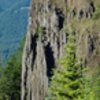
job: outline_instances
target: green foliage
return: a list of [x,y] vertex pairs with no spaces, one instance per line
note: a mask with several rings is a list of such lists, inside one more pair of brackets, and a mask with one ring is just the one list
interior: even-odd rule
[[67,55],[60,61],[60,67],[57,68],[59,69],[54,70],[54,76],[52,78],[51,84],[49,90],[49,95],[47,100],[83,100],[81,99],[82,97],[82,91],[83,87],[82,82],[82,69],[80,65],[80,64],[77,63],[77,60],[75,56],[75,36],[72,32],[71,34],[69,34],[68,38],[68,42],[66,46],[66,51]]
[[2,68],[1,66],[0,71],[0,100],[9,100],[13,99],[16,100],[20,100],[20,92],[21,88],[20,90],[21,78],[21,62],[22,54],[23,42],[22,42],[20,47],[16,53],[16,54],[12,56],[5,67],[6,68]]
[[44,32],[44,28],[39,26],[39,27],[36,28],[36,35],[38,38],[38,36],[43,34]]
[[[87,75],[85,77],[85,90],[84,88],[85,91],[84,100],[100,100],[100,77],[99,72],[100,74],[100,68],[98,68],[100,67],[96,68],[96,73],[94,73],[89,76],[88,77],[88,72]],[[88,69],[87,71],[91,70],[92,69]]]
[[94,14],[93,19],[96,20],[100,18],[100,7],[99,5],[96,9],[95,13]]

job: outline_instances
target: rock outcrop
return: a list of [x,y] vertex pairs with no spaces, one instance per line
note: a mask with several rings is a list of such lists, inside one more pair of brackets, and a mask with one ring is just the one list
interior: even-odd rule
[[44,98],[47,94],[49,77],[53,76],[52,75],[52,70],[53,68],[58,66],[57,61],[64,56],[65,52],[64,50],[64,46],[67,42],[67,33],[72,31],[75,32],[76,38],[77,47],[77,51],[76,53],[79,60],[83,61],[84,65],[94,66],[96,61],[96,66],[100,65],[100,61],[96,59],[100,59],[100,40],[99,25],[97,21],[93,21],[93,17],[95,12],[96,12],[95,4],[98,4],[95,2],[90,1],[92,0],[77,0],[79,1],[73,0],[32,0],[30,12],[28,30],[26,38],[26,41],[23,53],[22,70],[22,95],[21,100],[44,100]]

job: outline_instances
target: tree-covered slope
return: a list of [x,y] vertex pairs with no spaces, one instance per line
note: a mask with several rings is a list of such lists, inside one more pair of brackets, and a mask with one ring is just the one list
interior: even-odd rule
[[17,4],[18,3],[22,4],[22,2],[26,3],[25,2],[29,5],[30,4],[30,0],[18,0],[14,1],[16,0],[10,0],[8,3],[8,0],[0,0],[0,9],[1,7],[3,11],[10,9],[12,6]]
[[11,0],[8,2],[8,0],[0,0],[0,9],[1,7],[3,11],[8,9],[9,8],[14,4],[16,4],[16,2],[19,2],[21,0],[16,0],[17,1],[15,2],[15,0]]
[[8,62],[7,63],[5,67],[1,67],[1,64],[0,67],[0,100],[20,100],[21,90],[20,86],[21,82],[21,60],[22,56],[23,46],[25,40],[24,38],[20,44],[19,49],[18,47],[17,52],[15,52],[13,56],[10,57]]
[[20,41],[23,37],[26,31],[27,27],[28,15],[30,0],[17,0],[15,3],[15,0],[12,0],[8,2],[7,0],[1,0],[0,3],[1,12],[0,13],[0,54],[2,58],[2,59],[6,61],[11,54],[17,49]]

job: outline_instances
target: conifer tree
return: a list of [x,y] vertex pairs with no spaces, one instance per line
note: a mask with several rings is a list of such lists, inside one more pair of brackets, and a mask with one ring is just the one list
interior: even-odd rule
[[26,39],[23,39],[23,40],[20,45],[20,46],[14,55],[13,54],[7,63],[4,68],[0,68],[0,100],[20,100],[21,90],[20,83],[21,85],[21,66],[22,52],[24,44],[24,40]]
[[68,41],[65,47],[66,51],[66,56],[61,60],[60,61],[60,66],[56,69],[54,71],[54,75],[51,80],[50,88],[49,89],[48,96],[47,100],[84,100],[82,99],[83,87],[82,79],[83,77],[82,73],[82,69],[80,65],[80,64],[77,63],[77,60],[75,55],[76,49],[75,39],[75,35],[72,31],[72,33],[68,34],[68,39],[67,39]]

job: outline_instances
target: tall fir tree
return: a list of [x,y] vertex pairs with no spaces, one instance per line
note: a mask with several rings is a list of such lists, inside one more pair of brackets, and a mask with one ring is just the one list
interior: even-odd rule
[[60,61],[60,66],[56,69],[54,71],[54,76],[52,77],[50,86],[48,94],[47,100],[84,100],[82,99],[83,93],[83,86],[84,86],[82,82],[83,75],[82,74],[82,70],[84,69],[82,69],[80,64],[77,63],[77,60],[75,55],[76,49],[75,36],[74,32],[70,32],[72,33],[68,34],[68,38],[67,39],[68,41],[65,47],[66,52],[66,56],[61,60]]

